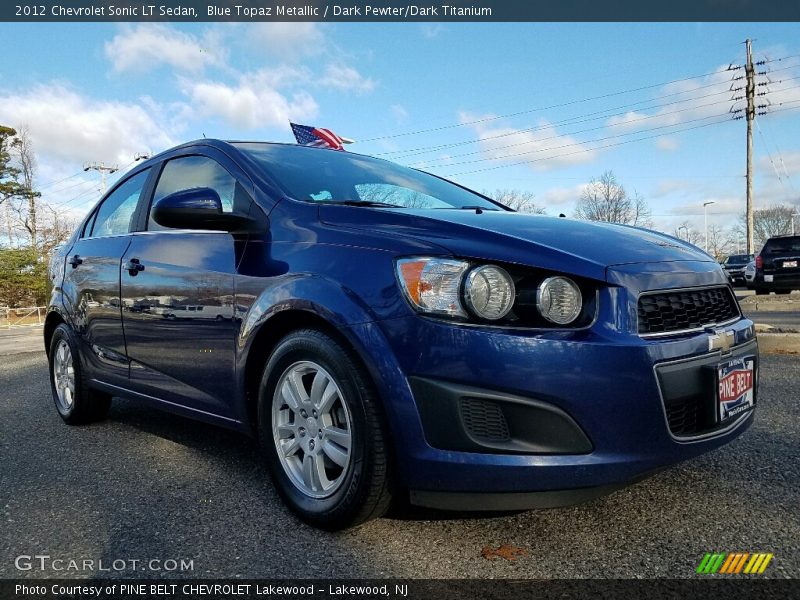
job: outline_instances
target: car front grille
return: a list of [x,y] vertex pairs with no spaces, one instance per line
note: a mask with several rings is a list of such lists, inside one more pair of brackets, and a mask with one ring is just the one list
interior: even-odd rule
[[729,287],[719,286],[710,288],[668,291],[641,295],[638,304],[638,330],[640,335],[654,335],[698,329],[716,324],[727,322],[740,316],[738,304]]

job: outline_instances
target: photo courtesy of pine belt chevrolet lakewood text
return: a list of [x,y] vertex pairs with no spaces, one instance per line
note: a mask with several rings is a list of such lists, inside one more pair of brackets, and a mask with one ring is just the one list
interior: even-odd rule
[[659,470],[730,442],[751,424],[757,399],[758,352],[753,323],[743,316],[723,268],[706,253],[673,237],[632,227],[522,214],[447,180],[385,161],[343,151],[284,144],[200,140],[171,149],[138,165],[110,189],[53,258],[49,273],[53,287],[44,333],[56,409],[67,424],[85,424],[107,416],[112,397],[121,397],[257,436],[277,490],[290,509],[306,522],[331,531],[356,525],[405,503],[440,509],[499,511],[561,506],[595,498]]

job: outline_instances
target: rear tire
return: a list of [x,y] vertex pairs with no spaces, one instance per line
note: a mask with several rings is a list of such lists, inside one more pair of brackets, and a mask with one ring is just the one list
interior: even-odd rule
[[305,329],[287,335],[273,351],[263,371],[258,397],[258,427],[260,444],[271,471],[277,490],[288,507],[307,524],[332,532],[354,526],[384,515],[391,503],[390,444],[381,405],[366,371],[351,351],[321,331]]
[[765,290],[766,289],[756,287],[755,290],[756,295],[768,295],[769,293],[769,291]]
[[85,424],[106,418],[111,404],[111,395],[89,388],[84,377],[76,338],[70,327],[62,322],[55,330],[52,337],[48,354],[51,388],[58,413],[65,422],[71,425]]
[[784,295],[792,293],[791,292],[791,290],[780,290],[775,292],[779,295]]

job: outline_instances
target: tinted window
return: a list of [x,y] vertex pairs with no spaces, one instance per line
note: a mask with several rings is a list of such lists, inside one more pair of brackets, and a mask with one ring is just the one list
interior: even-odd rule
[[[153,203],[172,193],[187,189],[203,187],[211,188],[217,192],[221,200],[223,212],[246,212],[249,208],[250,198],[241,186],[231,174],[215,160],[202,156],[189,156],[171,160],[167,162],[161,174],[154,194]],[[161,230],[166,228],[159,225],[149,217],[148,222],[148,230]]]
[[96,213],[91,232],[91,237],[104,237],[123,234],[131,232],[131,220],[134,213],[140,196],[149,175],[149,168],[130,178],[114,190],[103,202]]
[[501,210],[497,205],[474,193],[431,175],[386,161],[345,152],[299,146],[257,143],[237,143],[236,147],[252,158],[285,189],[288,194],[295,199],[313,202],[361,201],[380,202],[403,208],[454,208],[478,206],[490,210]]
[[764,252],[770,254],[796,253],[800,252],[800,237],[787,237],[785,238],[776,238],[768,240],[764,248]]

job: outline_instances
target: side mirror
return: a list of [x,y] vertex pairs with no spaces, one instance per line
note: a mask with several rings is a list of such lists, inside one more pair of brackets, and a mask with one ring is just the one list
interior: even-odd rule
[[164,227],[180,229],[191,229],[225,231],[230,232],[249,231],[253,229],[255,221],[244,215],[223,212],[221,200],[217,192],[211,188],[201,187],[178,191],[161,198],[152,207],[152,217],[155,222]]

